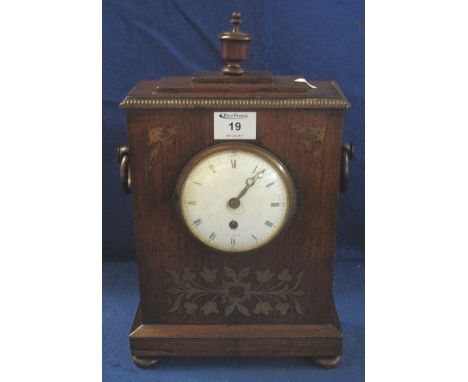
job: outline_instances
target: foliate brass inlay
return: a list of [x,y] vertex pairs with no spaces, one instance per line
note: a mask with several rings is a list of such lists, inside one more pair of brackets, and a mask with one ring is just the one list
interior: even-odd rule
[[311,98],[297,99],[212,99],[190,98],[166,98],[150,99],[126,97],[120,104],[120,108],[129,109],[175,109],[198,108],[205,108],[232,107],[234,108],[241,107],[245,109],[284,109],[288,108],[303,109],[346,109],[350,107],[349,102],[345,99],[340,98],[330,99]]
[[323,145],[326,135],[326,127],[306,126],[295,125],[290,127],[298,137],[299,137],[304,148],[307,153],[311,153],[317,160],[321,159],[322,153],[322,149]]
[[150,147],[150,151],[148,159],[148,168],[150,172],[157,161],[164,147],[169,146],[175,142],[178,130],[182,128],[181,126],[174,126],[172,127],[150,127],[148,130],[148,137],[147,142]]
[[174,312],[182,309],[188,314],[192,314],[197,311],[201,311],[204,315],[215,314],[222,314],[229,317],[235,310],[245,316],[279,314],[283,316],[291,313],[304,314],[301,305],[301,299],[305,292],[300,288],[306,271],[301,271],[295,279],[286,268],[276,274],[271,272],[269,268],[262,271],[252,271],[247,267],[237,272],[230,268],[226,267],[221,271],[204,267],[202,271],[194,272],[186,266],[181,274],[173,271],[168,272],[173,285],[166,291],[175,297],[169,312]]

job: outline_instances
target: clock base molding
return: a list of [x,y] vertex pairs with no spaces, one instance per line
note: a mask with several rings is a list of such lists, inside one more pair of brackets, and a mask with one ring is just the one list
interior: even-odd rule
[[315,364],[324,367],[333,367],[338,364],[342,353],[342,333],[335,311],[331,315],[335,322],[327,324],[192,324],[142,324],[141,319],[141,313],[138,309],[129,337],[132,356],[135,363],[141,367],[150,367],[158,362],[158,358],[172,356],[216,357],[233,356],[260,357],[276,357],[299,356],[312,357]]

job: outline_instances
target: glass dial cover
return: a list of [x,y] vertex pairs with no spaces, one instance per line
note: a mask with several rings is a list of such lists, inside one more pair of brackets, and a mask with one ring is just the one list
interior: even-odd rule
[[186,165],[182,171],[176,187],[178,198],[178,208],[183,222],[194,237],[210,248],[227,253],[238,253],[251,251],[269,244],[284,230],[292,216],[296,204],[295,190],[290,174],[282,163],[271,153],[255,145],[244,143],[227,143],[212,146],[195,155]]

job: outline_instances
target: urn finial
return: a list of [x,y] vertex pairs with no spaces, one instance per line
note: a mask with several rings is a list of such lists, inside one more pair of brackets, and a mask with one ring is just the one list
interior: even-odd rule
[[232,15],[231,21],[233,28],[231,32],[222,32],[218,37],[221,41],[221,56],[223,60],[227,61],[227,65],[220,69],[222,73],[228,75],[240,75],[245,74],[245,70],[239,64],[248,57],[248,46],[252,39],[250,34],[239,31],[239,25],[241,22],[241,13],[236,11]]

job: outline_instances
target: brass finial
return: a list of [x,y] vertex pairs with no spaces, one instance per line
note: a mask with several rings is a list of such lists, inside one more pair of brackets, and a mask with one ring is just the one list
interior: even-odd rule
[[235,33],[239,33],[239,25],[241,22],[241,13],[236,11],[232,13],[231,23],[233,24],[233,28],[232,32]]

